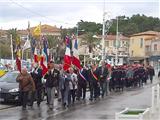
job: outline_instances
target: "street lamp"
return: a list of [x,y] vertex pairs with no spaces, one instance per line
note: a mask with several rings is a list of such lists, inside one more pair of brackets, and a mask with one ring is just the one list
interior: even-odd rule
[[[84,29],[80,30],[78,28],[79,28],[77,23],[77,33],[76,32],[77,36],[76,34],[77,38],[77,42],[78,40],[78,32],[80,31],[84,32],[82,31],[86,31]],[[84,55],[84,67],[85,65],[85,53]]]
[[[116,28],[116,52],[115,61],[115,65],[118,65],[118,46],[119,32],[119,26],[118,21],[119,23],[118,15],[116,18],[117,23]],[[122,20],[126,20],[127,18],[126,17]]]
[[118,63],[118,17],[117,15],[117,19],[116,32],[116,52],[115,61],[115,65],[119,64]]

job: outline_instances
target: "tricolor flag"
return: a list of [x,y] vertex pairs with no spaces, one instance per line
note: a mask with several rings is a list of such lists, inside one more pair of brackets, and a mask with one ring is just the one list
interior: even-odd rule
[[37,53],[37,48],[35,46],[34,53],[34,62],[37,63],[38,63],[39,59],[38,52]]
[[79,56],[78,47],[78,43],[77,39],[74,39],[74,45],[73,43],[74,47],[73,45],[73,51],[72,64],[76,66],[79,70],[82,68],[80,64]]
[[40,63],[41,68],[42,66],[42,75],[44,76],[47,72],[48,70],[46,58],[46,53],[45,55],[44,50],[43,48],[42,53]]
[[71,42],[69,37],[67,35],[65,39],[66,41],[66,49],[64,59],[63,67],[64,71],[68,70],[70,68],[71,64],[71,49],[70,42]]
[[42,53],[41,57],[40,64],[42,68],[42,74],[43,76],[47,73],[48,69],[47,64],[49,61],[49,54],[48,43],[47,39],[43,36],[42,38],[43,42],[43,46]]

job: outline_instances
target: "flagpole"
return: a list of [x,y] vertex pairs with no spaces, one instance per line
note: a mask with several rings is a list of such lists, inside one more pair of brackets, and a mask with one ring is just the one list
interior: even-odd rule
[[12,65],[14,71],[14,62],[13,49],[13,43],[12,34],[10,34],[11,44],[11,49],[12,61]]
[[30,58],[32,64],[33,61],[33,57],[32,46],[33,48],[31,41],[30,29],[30,21],[28,21],[28,31],[27,40],[29,40],[30,42],[30,47],[31,45],[30,50]]
[[[41,58],[43,53],[42,49],[43,51],[42,46],[42,42],[41,29],[41,21],[40,23],[40,59],[39,63],[41,60]],[[40,66],[40,62],[39,64]]]

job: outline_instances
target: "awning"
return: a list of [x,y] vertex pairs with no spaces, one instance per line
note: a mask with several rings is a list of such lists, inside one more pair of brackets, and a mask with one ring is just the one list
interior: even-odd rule
[[160,56],[150,56],[149,60],[155,61],[156,59],[156,61],[160,60]]
[[130,60],[133,61],[140,61],[146,59],[146,57],[130,57]]

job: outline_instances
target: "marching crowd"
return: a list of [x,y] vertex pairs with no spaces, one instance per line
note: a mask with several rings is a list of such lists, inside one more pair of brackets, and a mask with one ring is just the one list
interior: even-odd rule
[[[22,109],[25,110],[28,102],[28,96],[31,92],[30,96],[29,105],[32,107],[35,100],[37,101],[37,105],[39,108],[42,101],[41,95],[42,93],[43,84],[42,79],[46,79],[45,86],[45,90],[47,94],[47,103],[51,111],[54,107],[55,94],[57,94],[58,100],[60,103],[61,101],[62,106],[66,108],[75,103],[75,101],[84,100],[86,99],[86,92],[89,88],[89,96],[90,94],[89,100],[91,101],[99,99],[100,97],[102,98],[110,93],[110,92],[123,90],[124,88],[137,87],[141,87],[145,84],[146,84],[148,79],[150,79],[151,84],[153,80],[153,76],[155,75],[153,66],[148,65],[147,67],[139,64],[116,66],[112,67],[104,61],[101,61],[100,66],[98,66],[94,64],[89,66],[85,66],[80,70],[79,71],[72,67],[71,67],[66,71],[63,70],[63,66],[62,65],[58,65],[51,61],[48,66],[48,72],[44,75],[46,76],[42,76],[42,71],[41,67],[37,64],[34,65],[34,70],[33,68],[32,72],[28,73],[26,68],[23,68],[21,72],[18,76],[17,78],[17,82],[19,82],[20,95],[19,99],[22,105]],[[36,95],[36,100],[35,98]]]

